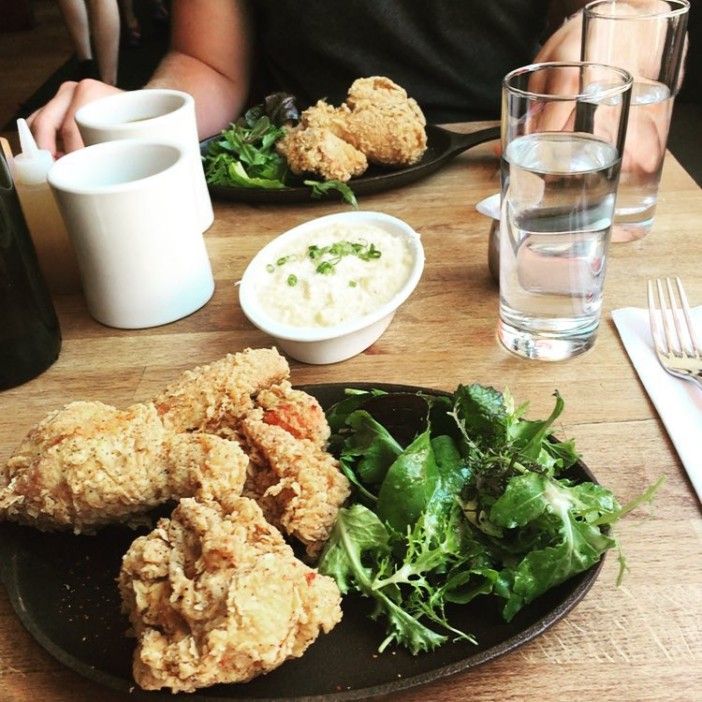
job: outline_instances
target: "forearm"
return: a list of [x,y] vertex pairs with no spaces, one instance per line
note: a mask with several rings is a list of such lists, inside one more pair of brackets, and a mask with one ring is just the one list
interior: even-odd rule
[[582,14],[567,14],[576,12],[586,4],[586,0],[558,0],[551,3],[550,10],[556,15],[551,15],[554,25],[547,39],[535,57],[533,62],[562,61],[576,61],[580,59],[581,51]]
[[172,51],[167,54],[146,86],[148,88],[165,88],[181,90],[192,95],[195,99],[198,132],[201,139],[217,133],[223,129],[241,113],[245,105],[247,97],[247,86],[240,82],[236,82],[197,59],[176,51]]
[[224,128],[242,112],[248,98],[253,29],[250,9],[246,0],[174,0],[171,9],[171,47],[147,87],[164,87],[182,90],[194,95],[199,136],[203,138],[215,134]]

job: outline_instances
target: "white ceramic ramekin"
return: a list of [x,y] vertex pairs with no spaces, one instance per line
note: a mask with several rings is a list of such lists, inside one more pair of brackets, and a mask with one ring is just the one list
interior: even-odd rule
[[[311,220],[291,229],[272,240],[254,257],[244,272],[239,289],[239,298],[243,312],[254,325],[274,338],[278,346],[286,353],[297,360],[312,364],[328,364],[345,360],[363,351],[378,339],[389,325],[398,307],[408,298],[418,283],[424,267],[424,252],[419,235],[405,222],[395,217],[378,212],[364,211],[356,211],[333,214]],[[335,326],[323,327],[298,327],[281,323],[273,319],[266,313],[257,297],[256,281],[262,276],[267,275],[266,268],[276,251],[315,230],[335,224],[360,224],[377,226],[405,238],[412,254],[412,268],[405,284],[390,300],[370,313]]]

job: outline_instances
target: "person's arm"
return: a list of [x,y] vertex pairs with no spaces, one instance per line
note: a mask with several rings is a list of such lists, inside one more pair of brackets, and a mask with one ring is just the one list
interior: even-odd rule
[[146,86],[178,89],[192,94],[195,99],[199,135],[202,139],[218,132],[239,115],[245,106],[249,88],[253,35],[248,6],[241,0],[175,0],[172,7],[171,48]]
[[586,5],[589,0],[552,0],[549,9],[549,36],[533,60],[536,63],[550,61],[576,61],[580,59],[581,47],[582,14],[577,12]]
[[[201,137],[208,136],[223,128],[242,111],[248,94],[253,38],[248,6],[244,0],[174,0],[172,9],[171,48],[146,87],[166,87],[191,93],[195,99],[199,133]],[[28,120],[39,146],[57,154],[74,150],[83,146],[74,118],[75,112],[89,102],[120,90],[90,78],[77,83],[70,81],[62,84],[54,98],[30,116]]]

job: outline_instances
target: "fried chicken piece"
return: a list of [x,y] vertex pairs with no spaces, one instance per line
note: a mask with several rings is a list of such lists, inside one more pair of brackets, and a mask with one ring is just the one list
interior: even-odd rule
[[89,532],[104,524],[121,521],[133,521],[135,517],[168,500],[191,495],[210,497],[240,494],[246,474],[248,459],[238,444],[214,436],[196,435],[174,435],[165,429],[153,404],[136,404],[123,411],[99,402],[75,402],[50,414],[29,432],[0,473],[0,518],[31,525],[43,530],[72,528],[75,533]]
[[325,100],[321,99],[314,105],[309,107],[300,114],[300,125],[304,128],[315,127],[323,129],[328,129],[341,138],[345,140],[346,128],[346,122],[350,111],[348,107],[344,102],[339,108],[329,104]]
[[406,166],[417,163],[427,149],[426,120],[416,101],[408,96],[405,90],[387,77],[373,76],[358,79],[350,86],[346,103],[350,109],[344,119],[345,131],[341,137],[365,154],[369,162],[385,165]]
[[165,458],[169,474],[169,483],[172,499],[194,497],[198,499],[219,501],[225,507],[240,497],[246,477],[249,460],[239,443],[213,435],[197,433],[183,433],[170,436],[165,443]]
[[263,390],[255,397],[255,405],[263,409],[263,421],[268,424],[279,426],[298,439],[309,439],[323,449],[331,433],[324,412],[316,398],[303,391],[294,389],[287,380]]
[[241,431],[249,449],[250,462],[244,493],[254,498],[262,508],[267,519],[285,533],[304,543],[308,556],[316,557],[328,538],[340,508],[350,493],[349,482],[341,472],[337,460],[310,439],[297,439],[280,426],[266,424],[262,409],[255,409],[241,422]]
[[260,509],[253,501],[240,497],[226,509],[217,503],[183,499],[169,519],[161,519],[154,531],[135,540],[124,557],[118,581],[123,604],[138,641],[133,664],[134,679],[143,689],[171,688],[173,693],[221,683],[243,682],[278,667],[289,658],[300,657],[322,631],[327,633],[341,620],[340,593],[334,581],[299,562],[276,530],[265,521]]
[[153,400],[166,428],[176,432],[198,431],[236,439],[236,428],[241,418],[253,408],[252,396],[267,387],[290,377],[288,363],[275,348],[267,349],[248,349],[241,353],[231,354],[211,364],[185,371],[178,380],[171,384]]
[[285,157],[292,172],[298,175],[308,173],[319,175],[326,180],[348,181],[352,177],[362,174],[367,168],[368,163],[365,155],[351,144],[340,138],[329,129],[313,126],[309,127],[299,126],[288,131],[276,144],[277,151]]
[[408,96],[403,88],[385,76],[373,76],[358,79],[351,85],[346,102],[337,108],[322,100],[302,112],[299,126],[288,131],[275,147],[286,159],[293,173],[315,173],[326,179],[348,180],[365,172],[368,163],[401,167],[411,165],[420,160],[427,149],[426,120],[416,101]]

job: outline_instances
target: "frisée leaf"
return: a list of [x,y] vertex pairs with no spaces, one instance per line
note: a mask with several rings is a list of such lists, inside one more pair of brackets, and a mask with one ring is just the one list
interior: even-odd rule
[[376,601],[375,618],[382,614],[387,618],[389,634],[380,647],[381,651],[394,640],[415,653],[432,650],[446,640],[446,636],[436,632],[425,625],[405,607],[397,603],[399,589],[393,577],[406,581],[411,572],[421,573],[421,567],[412,567],[408,562],[404,571],[399,575],[392,569],[390,533],[376,515],[364,506],[357,504],[341,510],[318,566],[319,572],[334,577],[343,595],[354,589]]

